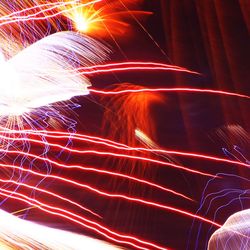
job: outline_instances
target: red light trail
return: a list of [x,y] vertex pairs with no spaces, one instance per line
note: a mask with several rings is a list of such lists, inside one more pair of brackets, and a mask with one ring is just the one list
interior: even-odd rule
[[[75,185],[83,187],[88,189],[100,195],[109,197],[110,198],[120,198],[125,200],[130,201],[144,205],[152,206],[153,207],[168,211],[176,212],[177,213],[188,216],[192,218],[195,218],[208,223],[215,226],[219,227],[221,226],[217,223],[213,221],[194,214],[181,209],[176,208],[174,207],[168,206],[158,203],[153,202],[148,200],[141,199],[134,197],[118,194],[109,193],[101,191],[90,186],[83,184],[77,183],[79,182],[73,181],[68,179],[53,175],[44,175],[31,170],[25,169],[21,169],[19,168],[19,169],[23,171],[27,171],[27,172],[45,177],[52,178],[60,180],[71,183]],[[16,183],[17,185],[17,182],[13,181],[8,181],[11,183]],[[22,184],[25,185],[23,186],[30,187],[29,185]],[[10,167],[9,166],[1,164],[2,165],[6,167]],[[48,194],[52,195],[52,192]],[[5,180],[5,182],[9,182],[7,181]],[[4,180],[0,180],[3,181],[4,183]],[[12,191],[7,191],[10,192]]]
[[[60,131],[38,130],[8,130],[1,128],[5,130],[0,130],[0,134],[26,134],[44,136],[48,138],[61,139],[73,139],[79,141],[83,141],[106,146],[115,149],[127,151],[134,151],[143,152],[158,153],[178,155],[182,156],[200,158],[205,160],[209,160],[242,166],[246,167],[250,167],[250,164],[245,163],[240,161],[231,160],[224,158],[192,152],[185,152],[172,150],[148,148],[140,147],[132,147],[128,145],[121,143],[116,142],[105,138],[75,133],[76,134],[71,134],[67,132]],[[85,152],[84,150],[74,149],[62,146],[59,144],[51,143],[44,141],[32,139],[24,137],[20,138],[16,137],[13,138],[1,135],[0,138],[8,140],[24,141],[28,141],[36,143],[39,143],[47,145],[54,146],[67,151],[79,153]]]
[[[134,237],[128,235],[124,235],[114,232],[103,226],[93,221],[86,219],[85,218],[78,215],[70,212],[64,209],[62,209],[58,207],[54,207],[38,201],[38,200],[33,199],[25,195],[21,194],[15,192],[15,195],[13,195],[13,192],[6,190],[0,188],[1,191],[0,194],[8,198],[12,199],[19,200],[26,203],[50,214],[58,216],[69,220],[84,227],[94,231],[108,239],[121,244],[125,244],[130,245],[138,249],[142,249],[149,250],[149,248],[142,247],[130,241],[122,240],[118,238],[126,239],[135,241],[154,248],[162,250],[166,250],[168,248],[164,248],[150,242],[144,241]],[[79,219],[83,221],[85,222],[83,222],[79,221]],[[110,234],[114,236],[112,236],[108,235]],[[113,237],[115,236],[119,239]],[[51,209],[53,210],[48,210]],[[57,211],[59,212],[54,212]],[[96,228],[98,227],[99,229]]]
[[150,71],[154,70],[167,71],[184,72],[192,74],[200,75],[200,73],[186,69],[186,68],[179,67],[174,65],[167,64],[154,62],[136,62],[130,61],[132,62],[124,62],[110,63],[85,67],[77,68],[73,70],[69,70],[69,72],[77,72],[76,74],[90,75],[95,74],[107,73],[111,73],[127,71],[145,71],[150,70]]
[[[154,159],[146,157],[127,155],[129,154],[121,154],[110,152],[101,151],[93,150],[83,150],[82,149],[81,154],[91,154],[104,156],[108,156],[120,158],[125,158],[135,160],[139,160],[152,163],[159,164],[165,166],[169,166],[174,168],[179,169],[195,174],[197,174],[209,177],[215,177],[217,176],[208,173],[196,170],[191,169],[186,167],[171,163]],[[65,168],[72,168],[82,170],[87,170],[89,169],[78,165],[68,165],[56,162],[46,157],[42,157],[38,155],[33,154],[15,150],[10,150],[0,149],[0,152],[11,154],[14,154],[27,156],[35,158],[46,162],[51,163],[57,166]]]
[[209,89],[193,88],[149,88],[133,89],[129,89],[117,91],[100,90],[91,88],[90,90],[89,88],[90,93],[96,94],[107,95],[115,95],[131,93],[153,92],[164,92],[169,93],[173,92],[182,93],[199,93],[210,94],[226,96],[231,96],[246,99],[250,99],[250,96],[242,94],[231,92],[226,91]]

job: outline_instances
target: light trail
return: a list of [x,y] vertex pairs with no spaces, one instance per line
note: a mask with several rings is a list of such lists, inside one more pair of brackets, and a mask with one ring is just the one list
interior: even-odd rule
[[[32,174],[36,176],[42,176],[40,177],[61,181],[79,187],[89,190],[101,196],[105,196],[111,198],[117,198],[125,200],[130,201],[144,205],[148,205],[153,207],[162,209],[168,211],[166,210],[175,211],[181,213],[182,210],[151,201],[142,199],[135,197],[127,196],[122,194],[110,193],[102,191],[93,187],[70,179],[55,175],[51,174],[44,174],[34,171],[30,169],[12,165],[4,164],[0,164],[0,166],[7,168],[15,169]],[[191,215],[192,213],[187,212],[183,210],[186,215],[190,214]]]
[[156,70],[169,71],[186,72],[191,74],[195,74],[200,75],[200,73],[193,71],[189,70],[185,68],[174,65],[167,64],[155,62],[150,62],[130,61],[128,62],[121,62],[109,63],[91,66],[83,67],[76,68],[68,71],[69,72],[77,72],[77,74],[91,75],[92,74],[105,73],[122,71],[137,70],[141,71],[144,70]]
[[[121,250],[121,248],[117,246],[111,245],[111,243],[105,243],[102,241],[76,233],[49,227],[23,219],[17,217],[3,210],[0,210],[0,236],[1,234],[0,243],[1,249],[8,250],[19,249],[17,250],[38,249],[48,249],[52,250],[65,249],[79,249],[79,246],[85,246],[89,249],[96,250],[102,249],[103,250]],[[26,243],[24,244],[18,244],[20,243]],[[19,246],[17,249],[17,245]]]
[[[133,238],[130,236],[126,236],[115,233],[97,223],[95,223],[80,216],[70,212],[64,209],[61,209],[57,207],[53,207],[46,204],[40,202],[36,200],[22,194],[18,194],[19,196],[24,197],[27,199],[25,202],[29,201],[28,204],[34,206],[35,206],[43,210],[42,208],[44,207],[48,207],[54,209],[54,210],[58,210],[64,214],[62,215],[61,213],[60,216],[64,216],[62,217],[72,220],[72,218],[67,216],[65,216],[65,213],[77,218],[88,222],[89,223],[94,224],[100,228],[104,229],[104,230],[123,238]],[[221,227],[221,225],[215,222],[210,220],[188,212],[171,207],[167,207],[169,208],[169,210],[183,214],[201,220],[217,227]],[[11,193],[10,191],[0,189],[1,190],[4,192]],[[85,226],[87,226],[80,222],[78,221],[76,222],[79,224]],[[153,246],[157,248],[158,249],[162,249],[155,245]],[[42,207],[37,205],[36,203],[39,203],[37,204],[42,205]],[[37,202],[35,203],[36,204],[30,202],[30,201]],[[8,197],[10,198],[14,197],[12,196]],[[96,228],[93,229],[96,231]],[[135,240],[134,236],[133,239]],[[128,244],[127,241],[126,244]],[[144,242],[143,242],[144,244],[146,243]],[[121,242],[124,243],[126,242]]]
[[[135,244],[133,242],[122,240],[117,239],[113,236],[135,241],[142,244],[162,250],[167,250],[167,249],[159,246],[150,242],[141,240],[135,237],[127,235],[120,234],[109,229],[96,222],[92,221],[73,213],[71,213],[67,210],[56,207],[50,206],[37,200],[31,198],[22,194],[16,192],[14,196],[11,191],[5,190],[4,190],[0,188],[0,195],[2,195],[11,199],[13,199],[21,201],[37,208],[50,214],[58,216],[76,223],[77,224],[96,232],[97,233],[105,237],[106,238],[118,243],[130,245],[138,249],[149,250],[149,248],[145,248]],[[83,222],[79,221],[79,219],[83,221],[85,222]],[[7,195],[11,193],[11,196]],[[108,234],[115,235],[111,236]],[[50,210],[48,209],[52,209],[52,211]],[[99,229],[95,228],[98,227]],[[57,211],[59,212],[54,212]]]
[[[4,133],[15,134],[24,134],[29,133],[27,134],[38,136],[42,136],[55,139],[69,139],[92,143],[109,147],[114,149],[128,151],[134,151],[156,153],[170,154],[188,157],[200,158],[201,159],[214,161],[242,166],[246,167],[250,167],[250,164],[239,161],[231,160],[225,158],[209,155],[192,152],[186,152],[174,150],[159,149],[139,147],[132,147],[128,145],[121,143],[116,142],[105,138],[83,134],[76,133],[72,134],[65,132],[60,131],[38,130],[7,130],[2,127],[3,131],[0,130],[0,134],[6,134]],[[12,138],[5,136],[0,135],[0,139],[1,138],[8,140],[28,140],[38,143],[48,144],[49,143],[24,137],[20,138]],[[80,152],[83,150],[78,150],[72,149],[65,147],[65,150],[72,150],[76,152]],[[62,148],[62,146],[54,143],[54,146]]]
[[168,71],[181,72],[185,72],[194,74],[198,74],[200,73],[193,72],[188,70],[176,68],[171,68],[152,66],[135,66],[131,67],[116,68],[106,69],[97,69],[89,71],[82,71],[77,74],[90,75],[108,73],[122,72],[131,71],[153,71],[151,70],[158,71]]
[[[181,193],[169,188],[167,188],[161,185],[159,185],[153,182],[146,180],[142,178],[138,178],[127,174],[123,174],[118,172],[113,171],[103,170],[97,168],[78,166],[71,166],[65,165],[67,169],[68,168],[75,168],[83,170],[83,171],[94,172],[101,174],[103,174],[112,176],[122,178],[136,182],[147,185],[160,190],[171,193],[177,196],[179,196],[183,198],[188,200],[193,201],[193,199]],[[45,158],[49,160],[49,162],[54,164],[58,166],[61,166],[59,162],[58,165],[54,162],[56,161],[51,161],[47,158]],[[37,158],[37,156],[34,156],[34,158]],[[46,145],[50,145],[52,144],[48,144]],[[42,159],[40,158],[40,160],[44,160]],[[45,176],[43,177],[48,177],[46,176]],[[1,167],[1,163],[0,165]]]
[[90,88],[89,91],[94,94],[109,95],[115,95],[131,93],[151,92],[175,92],[180,93],[178,92],[189,93],[198,93],[215,94],[225,96],[232,96],[245,99],[250,99],[250,96],[242,94],[231,92],[219,90],[206,89],[194,88],[150,88],[134,89],[130,89],[115,91],[101,90]]
[[[74,67],[76,62],[80,65],[89,65],[93,63],[101,62],[107,54],[107,49],[97,41],[73,32],[58,32],[53,35],[47,36],[24,49],[10,59],[5,61],[4,56],[0,57],[0,72],[4,84],[0,85],[0,113],[1,117],[8,117],[12,118],[24,117],[32,112],[36,113],[36,109],[41,110],[42,107],[52,110],[56,107],[49,105],[53,103],[66,101],[75,96],[80,96],[88,94],[88,88],[90,84],[89,80],[82,76],[78,76],[71,74],[67,74],[64,70]],[[55,73],[45,72],[51,69]],[[65,73],[58,73],[62,70]]]
[[[13,165],[6,164],[0,163],[0,166],[6,168],[16,169],[25,172],[38,176],[45,178],[54,179],[65,182],[69,184],[73,184],[73,185],[78,187],[85,188],[96,193],[101,194],[99,190],[90,186],[73,180],[59,176],[51,174],[43,174],[39,172],[37,172],[28,168],[25,168]],[[176,195],[180,196],[189,200],[191,200],[192,199],[184,195],[173,190],[171,190],[167,189],[163,187],[160,189],[163,189],[165,191],[170,192]],[[113,175],[116,173],[95,169],[87,168],[88,172],[92,170],[96,172],[97,171],[104,174],[106,173],[107,175],[107,172]],[[130,176],[120,174],[123,175],[121,176],[129,179],[135,180],[136,178],[127,178],[130,177]],[[138,182],[142,182],[139,178]],[[158,186],[160,185],[155,185]]]
[[[77,69],[81,70],[94,69],[110,67],[131,66],[154,66],[170,68],[175,68],[188,70],[188,69],[175,65],[163,63],[150,61],[149,62],[141,61],[127,61],[125,62],[115,62],[102,64],[85,67],[81,67]],[[191,72],[197,73],[198,72],[190,71]]]
[[0,166],[3,166],[7,168],[10,168],[22,170],[23,172],[27,172],[35,175],[43,177],[56,179],[65,182],[84,188],[85,188],[98,194],[102,196],[105,196],[111,198],[118,198],[137,203],[144,205],[146,205],[164,210],[169,211],[176,212],[190,217],[195,218],[208,223],[212,225],[218,225],[218,224],[210,220],[197,215],[191,213],[184,210],[180,209],[170,206],[165,205],[151,201],[142,199],[136,197],[128,196],[120,194],[104,192],[85,184],[80,183],[66,178],[51,174],[47,175],[28,169],[10,165],[4,164],[0,164]]
[[[217,176],[208,173],[197,170],[192,169],[179,165],[172,163],[167,162],[149,158],[147,157],[136,156],[124,154],[120,154],[111,152],[100,151],[94,150],[83,150],[82,149],[81,154],[93,154],[103,156],[110,156],[119,158],[121,157],[134,160],[139,160],[152,163],[159,164],[163,166],[168,166],[177,169],[192,173],[192,174],[196,174],[209,177],[215,177]],[[33,154],[19,151],[15,150],[9,150],[1,149],[0,147],[0,152],[11,154],[14,154],[27,156],[32,157],[36,159],[42,160],[42,161],[50,163],[60,167],[67,168],[83,170],[87,170],[88,168],[83,167],[79,165],[68,165],[57,162],[50,159],[46,157],[42,157],[38,155]]]
[[[21,186],[34,190],[44,193],[59,199],[67,202],[73,205],[78,207],[83,210],[97,217],[102,218],[101,216],[89,209],[83,206],[76,202],[72,201],[72,200],[57,194],[58,193],[52,192],[41,188],[35,187],[37,186],[32,186],[24,183],[12,180],[6,179],[1,179],[0,177],[0,182],[5,183],[10,183],[14,184],[18,186]],[[22,168],[18,169],[21,170],[22,170]],[[45,177],[46,177],[46,175],[42,176]],[[1,163],[0,165],[1,167]]]
[[[108,90],[89,89],[90,83],[85,76],[99,74],[134,71],[140,72],[151,71],[185,72],[191,74],[202,75],[196,72],[177,66],[154,62],[118,62],[99,65],[95,63],[101,63],[109,51],[100,44],[90,53],[82,61],[72,57],[69,53],[83,55],[84,50],[74,49],[78,42],[87,48],[97,44],[93,39],[88,44],[76,39],[72,39],[76,43],[64,47],[60,50],[55,50],[57,46],[68,43],[70,39],[62,41],[58,35],[47,49],[47,52],[54,52],[47,57],[43,57],[43,50],[34,50],[24,56],[29,48],[22,51],[7,62],[1,62],[0,74],[4,83],[0,89],[0,99],[4,101],[0,105],[0,118],[10,118],[7,124],[15,125],[12,119],[18,119],[22,117],[27,126],[32,124],[30,114],[35,113],[34,117],[39,117],[39,111],[43,112],[43,108],[54,109],[53,103],[67,101],[73,97],[91,93],[101,95],[117,95],[131,93],[158,92],[197,93],[213,94],[225,96],[231,96],[239,98],[250,99],[248,95],[218,90],[190,88],[144,88],[140,89]],[[105,191],[75,180],[51,174],[50,164],[61,169],[75,169],[102,175],[126,179],[171,193],[185,199],[193,201],[190,197],[150,181],[127,174],[78,165],[68,165],[49,158],[44,152],[40,155],[30,153],[32,142],[47,149],[63,151],[81,155],[86,154],[103,157],[112,157],[116,159],[128,159],[134,162],[139,161],[170,167],[191,173],[216,178],[217,176],[183,166],[156,159],[156,156],[141,156],[142,153],[155,153],[170,154],[248,167],[250,164],[202,154],[161,149],[152,149],[140,147],[131,147],[127,145],[103,138],[80,134],[71,134],[66,132],[56,131],[11,130],[5,129],[0,134],[13,135],[27,135],[41,136],[42,140],[25,137],[8,137],[4,135],[0,135],[0,139],[4,142],[0,152],[9,160],[11,155],[16,156],[13,164],[0,164],[3,169],[19,170],[20,176],[24,173],[30,174],[34,177],[40,177],[68,184],[93,192],[101,197],[119,199],[141,205],[172,212],[204,222],[217,227],[222,227],[219,223],[185,210],[131,195]],[[39,36],[45,37],[50,31],[45,34],[40,30],[39,21],[45,20],[49,23],[47,29],[54,22],[54,18],[64,15],[70,22],[69,26],[62,24],[65,29],[73,29],[71,21],[75,22],[75,28],[87,34],[85,23],[80,22],[69,15],[80,8],[89,8],[95,11],[91,25],[96,21],[100,21],[102,29],[105,27],[112,37],[113,31],[104,23],[105,18],[117,14],[126,14],[126,10],[108,14],[116,8],[106,8],[106,1],[100,0],[93,0],[86,3],[78,1],[64,1],[49,3],[47,2],[19,10],[0,17],[0,28],[6,25],[6,30],[13,27],[9,24],[15,23],[13,31],[19,34],[16,43],[22,36],[23,32],[29,26],[21,23],[38,21],[37,27],[33,34],[35,39]],[[156,244],[129,235],[125,235],[115,232],[104,226],[68,210],[67,206],[62,208],[43,203],[36,199],[17,192],[0,188],[0,195],[32,205],[45,212],[68,220],[91,230],[119,244],[125,244],[140,249],[167,249]],[[100,216],[87,208],[72,200],[51,191],[27,184],[13,179],[0,179],[1,183],[10,184],[40,192],[68,203],[96,216]],[[70,148],[57,143],[47,142],[47,138],[73,140],[80,142],[85,142],[108,147],[123,152],[114,152],[104,149],[84,150],[80,148]],[[32,162],[37,159],[46,164],[47,170],[46,174],[38,172],[32,170]],[[130,25],[118,17],[117,21],[112,16],[111,23],[119,25]],[[9,149],[16,146],[13,142],[22,142],[26,146],[21,151],[18,146],[15,151]],[[136,12],[131,11],[121,2],[130,15],[142,26],[135,17]],[[3,30],[2,38],[8,41],[7,31]],[[20,155],[22,159],[20,166],[14,165]],[[29,160],[30,168],[25,165],[23,159]],[[93,6],[102,2],[104,6],[97,6],[97,12]],[[20,247],[31,248],[17,241]],[[52,25],[54,31],[60,30],[56,25]],[[21,41],[26,47],[30,41]],[[31,60],[38,56],[43,60]],[[27,33],[27,38],[32,31],[31,27]],[[79,76],[79,78],[70,78],[73,76]],[[21,85],[18,78],[22,78]],[[68,87],[64,94],[60,94]],[[91,36],[96,33],[91,31]],[[60,83],[68,83],[67,86]],[[60,112],[60,104],[57,111]],[[135,152],[139,154],[129,155]],[[29,4],[28,0],[23,2]],[[21,32],[16,32],[20,28]],[[49,91],[53,86],[53,91]]]

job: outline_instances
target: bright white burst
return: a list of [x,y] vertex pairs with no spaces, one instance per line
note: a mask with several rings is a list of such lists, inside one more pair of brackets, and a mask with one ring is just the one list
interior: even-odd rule
[[99,63],[105,59],[108,51],[102,44],[88,37],[72,32],[60,32],[46,37],[23,50],[6,62],[2,52],[0,56],[0,73],[1,77],[0,88],[0,116],[18,116],[31,111],[37,108],[44,107],[56,102],[60,102],[68,100],[75,96],[85,95],[89,93],[87,88],[90,84],[87,78],[77,74],[72,74],[72,70],[76,67],[93,65]]

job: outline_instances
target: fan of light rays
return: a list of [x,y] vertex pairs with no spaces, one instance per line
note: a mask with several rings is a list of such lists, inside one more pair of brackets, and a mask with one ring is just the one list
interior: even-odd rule
[[9,60],[5,61],[3,54],[1,54],[0,73],[1,73],[0,96],[1,101],[0,106],[0,115],[1,119],[21,116],[25,116],[36,109],[42,107],[51,108],[50,104],[68,100],[75,96],[85,95],[89,93],[87,87],[91,85],[86,77],[75,74],[67,73],[67,71],[75,66],[84,65],[92,65],[95,63],[103,61],[107,54],[108,50],[100,43],[90,38],[82,36],[76,33],[70,32],[59,32],[44,38],[23,50]]

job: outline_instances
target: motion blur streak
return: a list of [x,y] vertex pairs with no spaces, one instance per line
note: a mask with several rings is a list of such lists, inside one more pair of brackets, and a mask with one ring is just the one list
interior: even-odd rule
[[[145,61],[130,61],[123,48],[133,30],[131,24],[137,23],[137,29],[142,28],[159,48],[157,43],[139,21],[152,13],[140,10],[141,0],[61,0],[57,1],[31,0],[18,0],[16,1],[0,1],[0,73],[1,77],[0,92],[0,188],[1,204],[9,213],[0,210],[0,248],[9,249],[50,249],[54,250],[83,249],[99,250],[118,249],[118,247],[82,236],[60,230],[52,229],[14,217],[10,211],[28,219],[33,218],[67,226],[74,226],[73,230],[85,231],[124,247],[146,250],[166,250],[161,244],[166,241],[159,233],[163,229],[162,224],[156,229],[147,223],[161,218],[165,225],[171,225],[176,215],[186,220],[196,220],[212,229],[219,228],[211,242],[219,235],[225,245],[227,236],[234,238],[234,233],[249,225],[242,222],[243,217],[248,219],[248,214],[244,214],[238,222],[238,215],[222,226],[219,218],[201,210],[193,212],[199,190],[193,190],[190,179],[201,182],[215,180],[219,182],[225,178],[221,175],[216,174],[218,167],[222,167],[224,172],[230,163],[229,170],[246,171],[250,165],[247,157],[241,149],[241,145],[234,145],[233,153],[223,147],[223,152],[232,157],[228,159],[194,152],[161,149],[157,144],[158,128],[155,109],[159,105],[165,105],[169,93],[217,95],[221,97],[250,99],[248,95],[219,90],[186,87],[170,88],[150,88],[146,79],[144,86],[123,82],[117,76],[132,74],[170,73],[170,81],[176,72],[184,76],[191,73],[190,78],[203,77],[200,73],[181,67],[161,62]],[[93,112],[94,120],[100,123],[90,125],[94,132],[110,139],[77,133],[77,123],[72,114],[79,105],[73,102],[76,96],[97,95],[88,97],[101,109],[100,115]],[[91,88],[89,78],[110,74],[121,83],[111,86]],[[111,39],[120,51],[113,56],[118,60],[122,54],[127,62],[106,62],[111,51],[109,47],[90,37]],[[186,163],[196,159],[213,161],[209,169],[206,164],[192,163],[196,168]],[[146,218],[148,212],[160,214],[139,225],[133,222]],[[88,116],[91,109],[84,114],[76,112],[82,122],[91,122]],[[237,227],[232,226],[232,221],[237,223]],[[241,245],[243,241],[237,238]],[[145,213],[140,212],[144,207]],[[177,225],[178,230],[183,230]]]
[[[78,2],[77,0],[76,1],[68,2],[61,2],[49,3],[37,5],[23,9],[22,9],[19,11],[14,11],[11,13],[0,17],[0,21],[3,20],[8,20],[12,18],[13,15],[16,19],[25,17],[23,18],[29,17],[26,15],[18,16],[19,14],[27,12],[32,10],[36,10],[37,9],[42,11],[37,12],[37,11],[32,15],[38,15],[45,11],[52,10],[55,8],[59,7],[57,6],[65,5],[73,3]],[[51,6],[55,6],[51,8],[50,8]],[[45,8],[48,7],[49,7],[49,9]],[[46,9],[43,9],[44,8]],[[30,18],[30,15],[29,16]]]
[[92,250],[110,250],[121,249],[107,243],[77,234],[72,233],[65,231],[51,228],[17,218],[17,217],[5,212],[2,210],[0,210],[0,243],[1,249],[10,250],[17,249],[48,249],[52,250],[65,249],[80,250],[84,246]]

